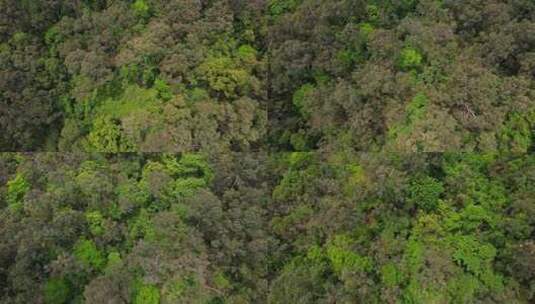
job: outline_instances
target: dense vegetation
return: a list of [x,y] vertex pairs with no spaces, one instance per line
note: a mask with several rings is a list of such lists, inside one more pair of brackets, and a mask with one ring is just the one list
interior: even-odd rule
[[69,154],[65,153],[3,154],[0,160],[0,277],[0,303],[396,303],[529,303],[535,299],[535,156],[510,156],[490,154],[388,154],[367,153],[354,155],[343,153],[324,155],[300,151],[268,157],[257,154],[232,154],[211,158],[196,154]]
[[167,1],[74,1],[70,0],[34,1],[5,0],[0,2],[1,18],[5,25],[0,26],[0,78],[1,98],[0,125],[3,131],[0,138],[0,145],[4,151],[96,151],[107,152],[150,151],[233,150],[247,150],[262,139],[266,122],[265,85],[266,65],[261,55],[263,28],[261,6],[246,1],[241,2],[184,0]]
[[0,8],[0,146],[3,151],[99,151],[103,152],[154,151],[186,152],[197,151],[259,151],[264,144],[276,151],[349,148],[360,151],[436,152],[449,151],[532,151],[535,120],[534,89],[535,5],[529,0],[454,1],[446,0],[254,0],[117,0],[43,0],[35,1],[1,0]]
[[358,303],[535,303],[535,2],[527,0],[0,0],[0,257],[0,303],[86,304],[229,303],[307,304]]

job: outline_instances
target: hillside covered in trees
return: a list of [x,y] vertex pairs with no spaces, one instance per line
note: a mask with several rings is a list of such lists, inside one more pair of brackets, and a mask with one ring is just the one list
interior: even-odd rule
[[0,273],[1,303],[356,303],[530,303],[534,298],[535,274],[535,156],[501,156],[490,154],[382,154],[374,153],[321,155],[302,151],[268,157],[258,154],[227,154],[210,159],[196,154],[71,154],[67,153],[3,154],[0,160]]
[[161,304],[182,303],[209,304],[460,303],[535,303],[535,2],[529,0],[0,0],[0,304]]

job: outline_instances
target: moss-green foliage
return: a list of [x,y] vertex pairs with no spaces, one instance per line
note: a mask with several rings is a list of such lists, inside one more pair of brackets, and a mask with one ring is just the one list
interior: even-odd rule
[[275,17],[281,15],[294,9],[303,1],[301,0],[270,0],[268,4],[269,11],[270,15]]
[[145,0],[135,0],[135,1],[132,5],[132,7],[136,14],[141,17],[146,18],[150,16],[151,10],[150,12],[150,7]]
[[412,275],[416,275],[423,266],[424,258],[423,256],[424,252],[424,248],[422,243],[415,238],[411,238],[408,243],[405,252],[404,258],[404,262],[407,266],[408,273]]
[[232,58],[223,56],[211,56],[204,61],[198,68],[197,72],[200,79],[206,81],[211,90],[222,94],[228,98],[233,98],[247,91],[250,85],[250,75],[245,69],[238,66]]
[[63,304],[68,303],[70,296],[71,292],[69,284],[65,279],[61,278],[52,278],[46,281],[44,288],[44,304]]
[[310,182],[311,182],[318,169],[316,166],[308,166],[307,162],[310,158],[310,154],[305,152],[294,152],[289,154],[288,160],[292,165],[288,171],[284,175],[282,179],[274,190],[272,195],[275,200],[283,201],[293,197],[299,196],[299,193],[305,190],[307,186],[311,186]]
[[381,279],[384,284],[389,287],[395,286],[399,284],[401,281],[401,275],[395,264],[387,264],[381,268]]
[[159,102],[159,96],[163,96],[167,99],[170,99],[170,90],[167,84],[161,80],[157,79],[154,84],[154,88],[149,89],[145,89],[136,85],[130,85],[125,88],[123,94],[118,99],[110,98],[105,100],[96,110],[97,115],[110,117],[116,119],[124,118],[133,112],[145,109],[150,111],[156,109]]
[[92,234],[96,236],[101,235],[103,234],[104,230],[103,223],[104,219],[102,215],[99,211],[92,211],[86,213],[86,219],[89,225],[89,228]]
[[155,234],[154,227],[153,223],[152,223],[150,214],[146,209],[142,209],[139,214],[130,221],[129,226],[129,236],[130,240],[135,240],[140,238],[153,239]]
[[75,245],[73,249],[74,255],[78,261],[88,267],[90,267],[95,270],[100,270],[105,264],[106,260],[101,251],[97,247],[95,243],[91,240],[85,239],[80,239]]
[[214,280],[214,282],[217,288],[221,290],[223,290],[230,287],[230,283],[224,273],[220,272],[219,272],[215,275]]
[[337,235],[329,245],[326,250],[327,256],[329,259],[335,272],[340,275],[345,271],[361,271],[368,272],[373,270],[373,264],[371,259],[355,252],[351,245],[352,242],[349,236],[345,235]]
[[[214,177],[214,172],[206,161],[205,157],[199,154],[184,154],[179,157],[169,155],[162,158],[162,162],[149,162],[145,167],[143,171],[143,178],[141,181],[141,185],[154,195],[164,200],[164,205],[156,208],[164,207],[165,208],[178,199],[182,199],[194,195],[198,189],[208,186]],[[168,178],[164,179],[164,173]]]
[[301,114],[305,116],[309,114],[308,113],[306,99],[310,97],[308,97],[313,91],[315,87],[311,84],[306,84],[302,86],[294,93],[292,100],[294,106],[298,109]]
[[499,138],[500,150],[505,151],[510,151],[516,153],[523,153],[528,152],[529,149],[533,147],[534,136],[533,135],[535,127],[535,111],[531,111],[523,114],[515,113],[510,114],[504,125],[498,135]]
[[501,276],[494,273],[492,267],[492,263],[496,255],[496,248],[489,244],[482,244],[472,236],[457,236],[452,240],[455,251],[452,257],[456,262],[466,268],[466,270],[478,277],[487,287],[494,291],[501,292],[503,289],[503,280]]
[[416,205],[420,208],[426,211],[432,211],[436,209],[438,205],[438,201],[440,197],[444,190],[442,183],[437,180],[433,178],[428,176],[424,176],[423,178],[417,179],[412,182],[409,189],[409,202]]
[[6,192],[7,199],[6,199],[9,206],[16,209],[21,207],[22,201],[25,195],[30,188],[30,184],[26,180],[23,175],[19,173],[12,179],[7,182],[7,194]]
[[164,288],[162,288],[162,301],[168,301],[172,303],[188,301],[189,300],[209,301],[212,297],[209,295],[202,293],[198,275],[194,274],[190,274],[192,275],[187,275],[177,280],[171,280],[165,284]]
[[160,302],[160,292],[158,288],[156,286],[152,285],[142,285],[138,290],[135,296],[133,303],[136,304],[159,304]]
[[535,2],[530,0],[449,1],[389,0],[127,0],[0,0],[0,151],[75,152],[0,154],[0,303],[271,303],[535,303],[535,158],[534,117],[535,83]]
[[250,45],[245,45],[239,46],[237,54],[238,58],[246,64],[252,64],[256,62],[258,53],[256,49],[255,49]]
[[297,132],[299,133],[295,133],[291,134],[290,139],[290,143],[296,152],[297,151],[309,151],[310,149],[309,140],[306,135],[301,132]]
[[123,261],[119,252],[117,251],[112,251],[108,254],[107,258],[106,271],[110,273],[117,270],[119,268],[123,266],[124,266]]
[[404,120],[397,124],[392,127],[388,132],[391,138],[395,138],[399,136],[410,134],[414,129],[414,125],[418,122],[423,119],[427,111],[428,99],[425,94],[421,93],[417,93],[411,100],[407,105],[405,109],[405,115],[403,116]]
[[423,62],[423,57],[421,53],[416,49],[412,47],[406,47],[401,50],[398,63],[400,68],[407,71],[420,68]]
[[[116,188],[116,192],[118,197],[119,202],[121,202],[132,208],[139,208],[145,206],[149,199],[150,193],[141,184],[134,180],[129,180],[126,182],[121,184]],[[125,210],[121,212],[126,212],[129,210]]]
[[[76,160],[76,154],[59,157],[54,154],[0,156],[0,166],[13,180],[17,172],[30,180],[25,213],[2,212],[2,225],[11,235],[0,235],[1,243],[16,247],[18,259],[8,257],[6,287],[19,297],[30,302],[36,291],[23,292],[18,286],[37,286],[44,303],[94,302],[119,296],[129,302],[149,303],[153,301],[176,303],[223,301],[234,303],[266,302],[271,303],[318,303],[327,297],[359,303],[389,301],[404,303],[473,303],[491,298],[507,302],[509,298],[520,303],[531,303],[529,287],[532,282],[531,257],[534,211],[532,207],[534,157],[530,155],[513,155],[469,153],[427,154],[355,153],[345,150],[327,156],[305,151],[274,155],[268,161],[271,175],[262,177],[261,162],[254,162],[245,170],[239,169],[253,160],[240,154],[239,162],[217,162],[198,153],[100,155]],[[52,271],[34,278],[26,273],[39,262]],[[120,216],[112,216],[110,204],[120,209]],[[32,229],[34,222],[46,223],[46,228]],[[0,296],[7,304],[13,298],[9,293]],[[270,189],[265,193],[251,185]],[[0,191],[7,193],[7,181]],[[260,283],[267,276],[274,277]],[[348,184],[354,187],[346,192]]]
[[182,177],[191,176],[200,178],[208,183],[213,179],[214,173],[204,156],[200,154],[195,154],[187,153],[182,155],[181,156],[177,163],[177,159],[172,157],[170,158],[165,158],[164,162],[166,166],[172,173]]
[[[169,85],[163,80],[159,78],[157,78],[154,83],[154,89],[158,92],[158,96],[161,100],[168,101],[173,98],[173,94]],[[150,102],[151,99],[146,99]]]
[[88,136],[88,149],[92,151],[103,152],[119,152],[132,151],[134,150],[133,145],[126,137],[117,121],[107,116],[99,117],[95,120],[91,131]]
[[314,210],[309,206],[297,206],[291,213],[284,217],[280,218],[274,218],[272,222],[273,227],[274,231],[278,233],[283,234],[288,228],[300,223],[307,219],[314,214]]
[[370,4],[366,6],[367,19],[371,22],[378,22],[379,20],[380,14],[379,10],[380,10],[378,6],[374,4]]

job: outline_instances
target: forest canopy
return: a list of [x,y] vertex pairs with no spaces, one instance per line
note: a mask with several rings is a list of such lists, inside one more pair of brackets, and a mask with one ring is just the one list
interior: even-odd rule
[[117,0],[48,0],[30,1],[2,0],[0,4],[0,146],[2,151],[197,152],[302,151],[321,149],[350,149],[360,152],[442,152],[447,151],[524,153],[533,151],[533,131],[535,122],[534,83],[535,8],[531,0],[461,1],[437,0],[216,0]]
[[535,1],[529,0],[0,0],[0,304],[163,304],[180,303],[207,304],[458,303],[535,303]]

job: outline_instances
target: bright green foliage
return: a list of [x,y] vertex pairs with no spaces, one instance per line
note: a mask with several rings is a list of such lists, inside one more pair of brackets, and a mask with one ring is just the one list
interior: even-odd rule
[[337,55],[337,59],[342,62],[342,64],[346,67],[350,67],[350,66],[353,62],[354,57],[352,52],[349,50],[340,50]]
[[26,180],[23,175],[19,173],[15,177],[15,178],[7,182],[7,203],[14,208],[20,207],[25,194],[27,193],[30,188],[30,184]]
[[438,205],[438,201],[440,196],[444,190],[442,183],[433,178],[428,176],[424,176],[423,178],[417,179],[412,182],[409,189],[409,196],[408,201],[413,204],[426,211],[432,211],[436,209]]
[[106,260],[101,251],[97,248],[95,243],[91,240],[81,239],[75,245],[73,249],[73,253],[77,260],[85,265],[85,266],[90,267],[96,270],[100,270],[105,264]]
[[157,78],[154,82],[154,88],[158,93],[158,98],[159,98],[165,101],[168,101],[173,98],[173,94],[169,85],[163,80],[159,78]]
[[148,191],[141,186],[137,181],[129,180],[129,181],[121,184],[116,188],[116,192],[119,200],[120,201],[129,205],[133,207],[143,207],[149,199],[150,195]]
[[385,285],[390,287],[398,285],[401,281],[401,275],[397,269],[395,264],[387,264],[381,268],[381,278]]
[[492,263],[496,255],[496,248],[489,244],[484,244],[479,242],[472,236],[459,236],[457,237],[453,237],[452,241],[456,249],[453,255],[453,259],[459,264],[463,266],[471,273],[472,273],[482,280],[488,287],[498,291],[503,288],[503,283],[501,278],[492,271]]
[[515,153],[526,153],[533,145],[533,135],[535,128],[535,111],[531,111],[523,115],[519,113],[512,113],[498,135],[499,138],[500,150],[504,151],[509,151]]
[[92,131],[88,135],[89,148],[94,151],[103,152],[121,152],[130,151],[134,148],[122,131],[120,126],[108,117],[100,117],[95,120]]
[[288,164],[291,168],[298,168],[302,166],[307,164],[312,158],[313,154],[309,152],[291,152],[286,155]]
[[207,82],[210,88],[215,92],[222,93],[225,97],[230,98],[237,97],[239,93],[243,93],[247,91],[249,86],[250,78],[251,77],[245,69],[238,67],[231,57],[215,57],[213,56],[208,58],[198,67],[197,72],[199,78]]
[[360,30],[367,38],[374,30],[374,28],[372,24],[365,22],[360,24]]
[[407,106],[406,110],[407,112],[407,118],[408,122],[413,122],[423,118],[424,113],[425,113],[428,102],[426,95],[422,93],[418,93],[411,101]]
[[258,53],[252,46],[248,45],[243,45],[238,48],[238,58],[244,62],[244,64],[253,64],[256,62],[257,58],[257,53]]
[[424,248],[422,244],[414,238],[411,238],[408,243],[405,251],[404,262],[407,266],[409,274],[413,275],[417,274],[423,265],[424,259]]
[[123,261],[119,252],[117,251],[112,251],[108,254],[107,259],[106,272],[112,272],[116,270],[118,268],[123,266]]
[[421,67],[423,59],[423,57],[420,52],[416,49],[411,47],[404,47],[406,48],[402,49],[400,54],[399,61],[399,67],[404,70],[408,70],[417,69]]
[[159,103],[159,96],[163,96],[166,98],[170,97],[170,89],[166,83],[159,79],[157,79],[154,84],[154,88],[146,89],[136,85],[130,85],[125,88],[120,98],[116,99],[110,98],[105,100],[95,111],[101,116],[110,117],[116,119],[124,118],[133,113],[141,110],[154,111],[156,110]]
[[487,209],[482,206],[470,204],[463,209],[457,216],[452,214],[451,218],[451,222],[447,222],[450,224],[450,228],[454,227],[463,231],[470,232],[477,231],[478,228],[483,225],[488,225],[492,228],[494,228],[498,222],[496,216],[490,211],[492,210]]
[[[174,198],[183,198],[191,196],[199,189],[208,186],[214,176],[214,172],[210,167],[205,158],[199,154],[190,154],[186,153],[179,158],[170,155],[162,157],[162,163],[158,162],[150,162],[144,167],[143,174],[142,184],[152,190],[154,195],[157,188],[159,195],[170,195]],[[173,179],[164,184],[157,178],[163,174],[166,174]],[[160,184],[153,184],[157,182]]]
[[133,302],[135,304],[159,304],[160,302],[160,292],[158,288],[156,286],[152,285],[143,285],[143,286],[139,288]]
[[68,303],[70,296],[71,290],[70,292],[70,287],[68,283],[65,279],[59,278],[52,278],[47,281],[44,288],[44,304],[63,304]]
[[99,211],[92,211],[86,213],[86,219],[89,225],[90,230],[93,235],[98,236],[103,234],[104,230],[103,223],[104,219],[102,215]]
[[207,184],[214,178],[214,173],[204,156],[200,154],[196,154],[186,153],[181,156],[177,163],[175,158],[165,158],[164,161],[165,164],[169,169],[173,175],[176,175],[181,177],[185,177],[189,176],[202,178]]
[[148,4],[147,4],[145,0],[136,0],[132,5],[133,10],[134,10],[137,15],[144,18],[149,17],[150,13],[150,8]]
[[451,296],[451,303],[469,303],[473,301],[476,293],[481,287],[481,284],[477,278],[472,275],[468,274],[461,274],[461,275],[448,281],[448,292]]
[[337,235],[327,248],[327,255],[335,272],[340,276],[345,271],[366,271],[364,272],[372,271],[373,267],[371,259],[367,257],[364,257],[356,253],[351,247],[351,240],[349,236],[345,235]]

